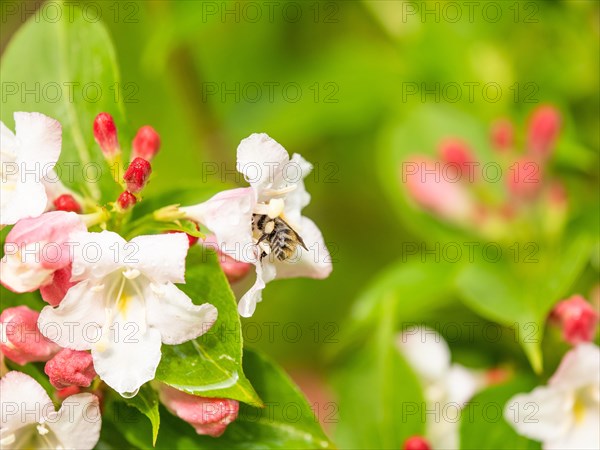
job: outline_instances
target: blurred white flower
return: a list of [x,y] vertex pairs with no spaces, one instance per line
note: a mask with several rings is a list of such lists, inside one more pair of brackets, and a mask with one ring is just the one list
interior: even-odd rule
[[71,288],[57,308],[45,307],[40,314],[38,325],[44,335],[61,346],[75,350],[91,350],[95,370],[102,380],[125,397],[135,395],[142,384],[153,379],[161,357],[161,342],[170,345],[180,344],[206,333],[217,319],[217,309],[210,304],[195,305],[189,297],[172,283],[184,283],[185,261],[188,248],[188,239],[184,233],[179,233],[136,237],[128,243],[115,232],[104,231],[100,233],[80,233],[73,238],[79,245],[75,246],[71,281],[81,281]]
[[89,393],[78,394],[65,398],[58,413],[49,396],[40,384],[28,375],[17,371],[10,371],[0,381],[1,424],[0,431],[0,445],[2,449],[92,449],[98,441],[101,427],[101,414],[97,397]]
[[0,225],[11,225],[23,218],[38,216],[44,212],[48,203],[48,197],[46,192],[45,181],[46,176],[50,175],[54,178],[53,169],[61,153],[62,129],[59,122],[40,113],[15,112],[14,117],[16,134],[12,133],[3,122],[0,122],[0,176],[1,180],[0,201]]
[[[188,218],[201,223],[214,233],[221,252],[239,261],[253,263],[256,267],[256,282],[240,300],[238,307],[240,315],[247,317],[252,316],[257,304],[262,298],[262,291],[267,283],[276,278],[306,277],[325,278],[331,273],[332,267],[329,254],[320,231],[313,221],[301,215],[302,210],[310,201],[310,195],[305,191],[304,180],[313,167],[296,153],[290,159],[287,151],[277,142],[264,133],[254,134],[241,141],[237,151],[237,169],[249,183],[250,187],[223,191],[205,202],[197,205],[181,208]],[[276,257],[277,249],[273,249],[266,240],[260,241],[261,235],[253,224],[253,218],[260,216],[284,220],[302,240],[304,244],[296,247],[294,256],[283,260]]]
[[460,411],[465,405],[484,385],[483,377],[476,372],[456,363],[452,364],[450,350],[444,338],[434,330],[422,326],[411,328],[398,335],[396,343],[398,348],[414,371],[420,378],[428,411],[436,411],[435,416],[428,415],[426,436],[434,449],[455,449],[459,447],[459,416],[446,414],[447,411]]
[[596,345],[583,342],[566,354],[556,372],[550,379],[547,386],[539,386],[529,393],[516,395],[507,403],[504,413],[505,420],[513,426],[519,434],[542,442],[544,450],[557,449],[563,450],[572,449],[600,449],[600,350]]

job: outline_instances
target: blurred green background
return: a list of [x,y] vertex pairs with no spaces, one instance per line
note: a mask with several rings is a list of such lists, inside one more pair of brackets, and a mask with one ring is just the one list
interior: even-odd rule
[[[301,2],[87,1],[91,19],[101,14],[115,44],[126,98],[127,120],[119,129],[131,136],[140,125],[151,124],[161,135],[163,148],[153,164],[155,174],[145,196],[149,197],[167,189],[198,185],[206,181],[234,183],[235,151],[240,140],[254,132],[266,132],[291,152],[297,152],[316,165],[315,174],[306,181],[312,200],[305,213],[319,225],[333,254],[334,268],[331,278],[321,281],[302,279],[271,282],[254,317],[245,320],[248,344],[262,348],[294,373],[306,369],[319,373],[327,371],[326,356],[343,336],[344,319],[362,288],[381,270],[400,256],[403,241],[420,241],[398,217],[377,176],[379,146],[388,130],[412,117],[424,105],[447,112],[460,111],[478,123],[482,133],[495,117],[513,117],[519,125],[537,103],[552,102],[565,114],[567,131],[581,146],[595,153],[588,175],[597,180],[599,97],[599,2],[593,1],[505,2],[477,2],[476,8],[460,3],[385,1]],[[1,44],[3,50],[20,23],[40,7],[40,2],[17,3],[19,12],[9,14],[3,9]],[[440,83],[440,98],[420,93],[423,82],[430,88]],[[488,82],[500,87],[501,95],[487,94],[481,89]],[[459,99],[453,90],[442,91],[449,83],[463,88]],[[425,132],[435,124],[421,123],[418,132]],[[468,83],[475,83],[472,98],[469,94]],[[432,152],[427,148],[413,148],[414,152]],[[416,85],[420,91],[414,94],[406,92]]]

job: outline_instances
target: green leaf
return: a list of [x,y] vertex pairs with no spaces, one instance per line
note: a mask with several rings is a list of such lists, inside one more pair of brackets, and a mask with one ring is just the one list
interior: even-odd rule
[[[81,9],[72,4],[67,7],[56,2],[61,15],[59,20],[48,20],[43,15],[34,15],[17,32],[7,47],[3,57],[0,75],[6,94],[3,100],[1,119],[9,128],[14,129],[12,114],[17,111],[33,111],[43,113],[59,121],[63,129],[62,152],[56,171],[63,182],[99,200],[103,192],[105,201],[114,200],[118,187],[114,182],[100,150],[94,142],[92,127],[95,116],[102,111],[113,115],[118,127],[124,125],[124,111],[121,99],[119,76],[116,57],[109,35],[102,23],[85,20]],[[121,143],[126,143],[125,136],[121,135]]]
[[531,390],[536,384],[535,379],[521,377],[506,384],[489,388],[479,393],[470,400],[461,414],[460,429],[461,449],[481,449],[485,448],[504,449],[540,449],[540,444],[517,434],[512,426],[503,418],[503,411],[507,401],[515,394]]
[[197,304],[210,303],[218,309],[218,319],[209,331],[197,339],[175,346],[162,345],[162,357],[156,373],[157,380],[189,393],[206,397],[230,398],[261,407],[262,402],[247,379],[242,368],[242,349],[243,341],[241,333],[241,326],[235,298],[219,265],[216,254],[199,246],[195,246],[190,251],[187,258],[186,283],[178,286]]
[[402,448],[403,442],[411,435],[424,434],[424,425],[419,414],[414,413],[423,402],[422,390],[418,380],[395,346],[396,322],[398,299],[391,293],[378,302],[378,316],[380,320],[374,334],[364,342],[361,349],[354,352],[347,362],[337,372],[334,381],[339,400],[340,422],[336,428],[336,439],[342,447],[361,448]]
[[134,407],[147,417],[150,421],[152,428],[152,442],[155,446],[159,430],[160,421],[158,393],[151,387],[149,383],[147,383],[141,387],[137,395],[124,401],[129,405]]
[[[191,426],[163,409],[162,413],[161,428],[156,445],[157,449],[179,449],[183,450],[228,449],[236,450],[267,449],[301,449],[334,448],[332,444],[322,430],[307,401],[298,388],[283,371],[265,356],[246,348],[244,358],[244,369],[261,397],[265,403],[266,408],[257,408],[241,403],[238,418],[228,426],[224,434],[218,438],[197,435]],[[117,401],[108,405],[109,410],[105,416],[110,420],[115,419],[114,424],[132,445],[142,448],[149,448],[149,425],[138,413],[121,402]]]

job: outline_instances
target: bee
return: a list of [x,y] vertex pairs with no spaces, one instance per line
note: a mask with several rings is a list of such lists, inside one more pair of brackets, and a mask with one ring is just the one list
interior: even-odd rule
[[[301,245],[304,249],[308,250],[302,238],[289,224],[279,217],[271,219],[266,215],[253,214],[253,228],[259,232],[260,236],[257,242],[257,245],[265,241],[274,255],[279,261],[284,261],[292,257],[298,245]],[[263,249],[261,255],[261,259],[268,255]]]

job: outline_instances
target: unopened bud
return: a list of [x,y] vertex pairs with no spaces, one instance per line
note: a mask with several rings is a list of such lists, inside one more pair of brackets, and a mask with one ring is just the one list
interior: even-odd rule
[[420,436],[412,436],[407,439],[404,443],[403,448],[405,450],[431,450],[431,447],[426,439]]
[[160,138],[157,132],[150,126],[143,126],[138,131],[133,141],[132,145],[133,147],[132,160],[138,157],[140,157],[150,162],[158,152],[160,147]]
[[575,295],[557,304],[551,314],[551,319],[557,322],[561,325],[563,337],[566,341],[574,345],[583,342],[589,342],[594,339],[599,319],[598,312],[594,310],[590,304],[580,295]]
[[50,360],[46,364],[44,370],[48,376],[51,384],[58,389],[62,389],[71,386],[89,387],[96,374],[93,365],[92,357],[91,353],[84,351],[78,351],[65,348],[58,353]]
[[549,155],[554,145],[560,131],[561,119],[560,113],[551,105],[542,106],[535,110],[531,118],[528,129],[528,149],[533,155],[545,157]]
[[220,266],[228,280],[231,283],[237,282],[243,278],[249,273],[253,266],[252,264],[245,262],[238,261],[226,254],[220,251],[215,235],[208,235],[202,244],[207,248],[213,249],[217,254]]
[[117,200],[117,205],[123,210],[127,210],[134,206],[136,204],[137,200],[137,199],[133,194],[128,191],[123,191],[119,196]]
[[55,208],[60,211],[73,212],[80,214],[82,210],[81,206],[79,204],[74,197],[70,194],[63,194],[56,198],[53,202]]
[[69,396],[77,394],[81,392],[81,388],[78,386],[73,385],[62,389],[57,389],[56,392],[56,397],[61,401],[65,400]]
[[[198,242],[199,238],[199,237],[191,235],[192,234],[185,233],[188,239],[189,245],[190,248]],[[194,222],[194,225],[197,231],[201,230],[198,224]],[[175,230],[171,230],[173,231],[169,231],[166,233],[179,233],[182,231]]]
[[111,115],[107,113],[99,113],[94,120],[93,129],[94,137],[101,149],[105,157],[112,160],[120,151],[117,135],[117,130],[113,119]]
[[530,200],[538,196],[542,186],[543,166],[537,161],[526,158],[521,158],[510,166],[506,179],[507,186],[511,194],[515,197],[522,200]]
[[465,181],[472,181],[470,178],[470,168],[477,160],[467,143],[459,139],[453,138],[449,138],[441,142],[439,149],[440,158],[446,163],[454,166],[459,175],[459,179]]
[[131,162],[123,178],[127,185],[127,190],[133,194],[140,192],[145,186],[152,171],[150,163],[145,159],[138,157]]
[[177,390],[161,383],[159,390],[160,401],[174,414],[194,427],[198,435],[208,435],[213,437],[217,437],[223,434],[228,424],[234,421],[238,417],[239,402],[230,399],[208,398],[196,396]]
[[39,313],[25,306],[18,306],[5,309],[0,316],[0,350],[9,359],[21,365],[31,362],[47,361],[61,348],[44,337],[38,329],[37,324]]
[[491,141],[494,148],[499,151],[504,151],[510,149],[514,146],[514,128],[512,123],[507,119],[500,119],[492,124],[491,131]]

